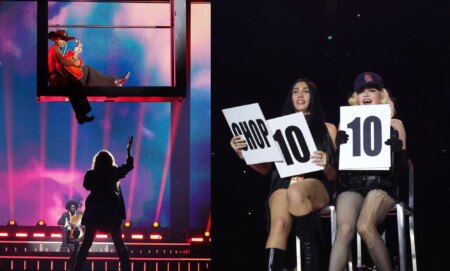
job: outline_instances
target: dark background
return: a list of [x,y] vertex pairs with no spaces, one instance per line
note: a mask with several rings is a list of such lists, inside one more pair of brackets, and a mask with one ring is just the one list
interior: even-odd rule
[[450,1],[374,1],[352,0],[345,1],[329,0],[248,0],[244,1],[216,0],[212,3],[212,194],[213,270],[265,270],[264,247],[267,234],[265,230],[264,206],[269,186],[269,179],[252,171],[239,160],[229,145],[231,135],[221,109],[258,102],[267,119],[279,116],[285,98],[293,81],[300,77],[308,77],[318,84],[328,121],[337,125],[339,121],[339,106],[346,105],[346,94],[351,91],[354,78],[361,72],[372,71],[380,74],[395,97],[398,116],[404,123],[407,134],[407,152],[415,167],[415,213],[417,257],[419,270],[449,270],[449,191],[449,164],[448,144],[449,136],[450,64]]

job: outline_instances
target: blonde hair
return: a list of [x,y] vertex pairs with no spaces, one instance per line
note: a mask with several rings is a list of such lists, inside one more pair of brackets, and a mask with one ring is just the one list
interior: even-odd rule
[[[395,106],[389,94],[385,88],[381,88],[383,89],[379,89],[381,98],[380,99],[381,104],[389,104],[391,108],[391,117],[393,117],[396,113]],[[353,92],[352,96],[348,99],[348,104],[354,106],[354,105],[358,105],[357,98],[357,92]]]

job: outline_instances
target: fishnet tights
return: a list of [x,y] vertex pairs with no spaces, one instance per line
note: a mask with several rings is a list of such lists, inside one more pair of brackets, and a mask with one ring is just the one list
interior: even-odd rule
[[365,199],[359,194],[355,192],[345,192],[340,194],[337,200],[337,225],[338,229],[336,238],[331,253],[329,271],[340,271],[345,269],[349,254],[350,244],[355,235],[356,227],[365,244],[372,259],[379,271],[391,271],[392,269],[387,249],[385,244],[378,232],[376,226],[383,221],[389,211],[395,203],[383,190],[372,190]]

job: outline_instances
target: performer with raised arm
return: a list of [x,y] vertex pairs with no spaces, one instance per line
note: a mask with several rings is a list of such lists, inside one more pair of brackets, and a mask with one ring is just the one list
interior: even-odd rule
[[134,168],[131,153],[131,149],[133,141],[133,137],[128,137],[127,148],[127,156],[126,163],[118,167],[115,163],[113,155],[108,150],[101,150],[93,157],[92,169],[86,172],[83,185],[90,193],[86,200],[86,207],[81,224],[85,226],[85,236],[77,257],[76,265],[74,270],[78,271],[82,270],[89,250],[93,242],[97,230],[110,233],[117,253],[119,257],[122,271],[126,271],[130,270],[130,264],[129,255],[122,238],[122,233],[121,228],[122,222],[126,217],[126,211],[119,180],[123,178]]

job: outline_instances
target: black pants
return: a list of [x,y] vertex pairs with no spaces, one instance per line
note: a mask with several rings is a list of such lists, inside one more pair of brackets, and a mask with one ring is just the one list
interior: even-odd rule
[[[121,264],[121,271],[127,271],[131,270],[130,264],[129,255],[122,238],[122,234],[120,226],[118,227],[111,228],[108,232],[111,236],[117,253]],[[76,261],[75,271],[79,271],[83,270],[84,265],[90,248],[92,244],[97,231],[99,227],[93,226],[86,226],[85,234],[83,242],[79,250]]]
[[88,100],[86,95],[83,89],[83,86],[81,82],[73,78],[68,78],[65,85],[67,88],[67,94],[69,98],[69,100],[75,113],[77,117],[82,117],[86,115],[91,111],[91,107]]
[[82,66],[83,75],[80,81],[84,86],[115,86],[115,80],[118,79],[114,76],[108,75],[101,72],[89,65],[86,65]]
[[70,235],[71,231],[64,228],[62,231],[63,238],[62,239],[62,247],[67,248],[68,244],[73,244],[77,243],[78,244],[79,242],[75,240],[80,236],[80,230],[77,228],[76,227],[73,233],[73,239],[70,239]]
[[87,115],[91,111],[91,107],[88,100],[86,95],[83,89],[83,83],[74,77],[68,76],[65,77],[58,73],[55,73],[50,76],[49,82],[50,86],[54,86],[59,87],[64,91],[63,93],[68,96],[70,102],[75,113],[78,117],[82,117]]

